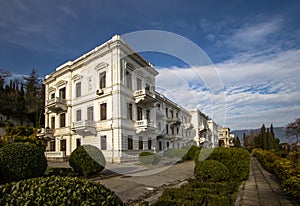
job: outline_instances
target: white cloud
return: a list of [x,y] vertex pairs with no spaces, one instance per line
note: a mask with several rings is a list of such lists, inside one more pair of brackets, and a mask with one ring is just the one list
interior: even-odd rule
[[[283,126],[292,121],[300,115],[300,84],[298,80],[300,71],[300,50],[289,50],[267,56],[261,56],[257,58],[246,56],[232,59],[228,61],[214,65],[223,82],[226,95],[226,125],[233,129],[252,128],[259,128],[263,122],[267,124],[273,123],[276,126]],[[213,67],[206,67],[161,69],[157,79],[157,85],[169,92],[168,96],[172,95],[178,103],[189,109],[197,107],[210,116],[218,122],[218,115],[222,113],[222,106],[223,102],[222,95],[211,95],[200,76],[194,74],[205,73],[205,78],[216,78],[211,73]]]

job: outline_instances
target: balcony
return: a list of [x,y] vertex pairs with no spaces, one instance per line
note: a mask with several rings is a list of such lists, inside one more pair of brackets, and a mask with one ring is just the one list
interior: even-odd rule
[[80,121],[74,122],[72,124],[72,130],[76,133],[82,136],[96,135],[97,131],[96,130],[96,125],[94,121],[86,120],[82,121]]
[[173,141],[175,140],[177,135],[173,134],[166,134],[165,137],[165,139]]
[[169,121],[171,125],[180,125],[181,124],[181,120],[177,117],[169,117],[168,120]]
[[54,129],[50,129],[49,127],[45,128],[42,128],[38,130],[38,134],[37,135],[39,138],[47,140],[47,141],[55,139],[53,135],[55,131]]
[[144,105],[153,104],[155,101],[156,103],[155,94],[149,90],[145,89],[141,89],[143,90],[139,90],[135,91],[133,95],[135,99],[135,103],[138,104],[142,104]]
[[154,122],[146,119],[142,119],[144,120],[140,120],[136,121],[135,126],[137,130],[137,134],[138,133],[149,130],[154,131],[156,129],[154,125]]
[[188,122],[189,123],[184,123],[184,128],[187,129],[192,129],[193,127],[193,125],[192,124]]
[[57,112],[67,111],[67,104],[66,99],[63,99],[59,97],[55,97],[55,98],[48,100],[47,101],[47,105],[46,107],[50,110],[54,112],[59,113]]

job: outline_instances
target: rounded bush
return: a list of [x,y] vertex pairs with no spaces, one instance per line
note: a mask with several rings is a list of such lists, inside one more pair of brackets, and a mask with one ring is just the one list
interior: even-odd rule
[[143,163],[144,164],[157,164],[159,163],[161,159],[160,155],[151,153],[152,152],[141,152],[139,155],[139,161]]
[[195,178],[197,181],[202,182],[212,181],[213,182],[224,181],[228,179],[229,179],[229,171],[225,165],[215,160],[207,160],[200,162],[196,163],[194,170]]
[[0,205],[124,205],[116,194],[104,186],[98,183],[91,182],[74,177],[68,177],[52,176],[50,177],[46,177],[34,178],[6,184],[0,186]]
[[1,171],[0,179],[0,183],[4,183],[14,181],[31,178],[43,176],[47,168],[47,161],[43,151],[34,144],[16,143],[12,143],[14,144],[10,144],[3,146],[5,147],[0,148],[0,173]]
[[80,175],[89,176],[98,174],[105,168],[106,164],[105,158],[101,151],[96,147],[91,145],[84,145],[77,147],[71,154],[69,159],[69,163],[73,170]]

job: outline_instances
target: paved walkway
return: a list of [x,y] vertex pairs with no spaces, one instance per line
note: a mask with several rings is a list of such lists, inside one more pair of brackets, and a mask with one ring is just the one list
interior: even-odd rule
[[268,172],[263,168],[262,168],[260,164],[256,158],[251,156],[250,172],[249,176],[249,180],[245,182],[241,198],[239,205],[242,206],[296,206],[297,204],[290,201],[284,194],[274,176]]
[[164,188],[177,185],[181,185],[184,181],[192,177],[194,169],[194,161],[190,161],[168,166],[166,166],[154,169],[148,170],[143,170],[120,176],[99,180],[99,182],[112,190],[124,201],[134,203],[138,203],[143,200],[151,203],[155,202],[160,195]]

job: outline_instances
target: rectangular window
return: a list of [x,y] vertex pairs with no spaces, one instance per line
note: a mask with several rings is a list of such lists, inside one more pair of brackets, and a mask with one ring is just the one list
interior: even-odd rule
[[137,120],[142,120],[142,108],[141,107],[137,107]]
[[146,85],[145,89],[148,91],[150,91],[150,85],[146,83]]
[[143,150],[143,138],[141,137],[139,137],[139,149],[142,150]]
[[65,88],[61,88],[59,91],[59,98],[62,99],[66,99],[66,88],[64,87]]
[[107,118],[107,105],[108,104],[104,103],[100,105],[100,120],[106,120]]
[[78,148],[81,144],[81,139],[77,138],[79,139],[76,139],[76,145]]
[[66,140],[64,139],[62,140],[60,140],[60,151],[66,151]]
[[101,137],[101,150],[107,150],[107,140],[106,135],[102,136]]
[[168,108],[166,108],[166,117],[168,117]]
[[55,129],[55,117],[53,115],[51,118],[51,129]]
[[150,120],[150,110],[146,110],[146,117],[149,122]]
[[125,76],[126,74],[126,86],[131,89],[132,87],[132,77],[131,72],[127,71],[126,72]]
[[128,106],[128,113],[127,117],[130,121],[131,120],[134,118],[132,117],[133,111],[133,106],[132,108],[133,105],[129,103]]
[[55,98],[55,93],[51,93],[51,94],[50,98],[53,99]]
[[137,79],[137,90],[142,90],[142,80],[138,78]]
[[54,141],[50,141],[50,151],[55,151],[55,139]]
[[61,128],[66,126],[66,115],[67,114],[63,113],[61,114],[60,115],[60,126]]
[[76,97],[80,97],[81,95],[81,82],[77,82],[76,85]]
[[173,136],[174,134],[174,127],[171,126],[171,132]]
[[159,149],[161,152],[162,148],[162,143],[163,142],[159,141]]
[[77,110],[76,113],[76,121],[81,121],[81,110]]
[[87,120],[92,121],[93,121],[93,115],[94,117],[93,112],[93,106],[89,107],[87,109]]
[[129,135],[128,139],[127,137],[128,141],[128,150],[132,150],[133,148],[133,140],[131,135]]
[[173,110],[170,110],[171,118],[173,118]]
[[166,124],[166,134],[169,134],[169,126],[170,125]]
[[177,127],[177,134],[179,134],[179,127]]
[[100,83],[99,88],[102,89],[106,87],[106,72],[101,72],[99,76],[99,79]]
[[152,140],[150,140],[152,139],[148,140],[148,150],[151,150],[152,146]]

